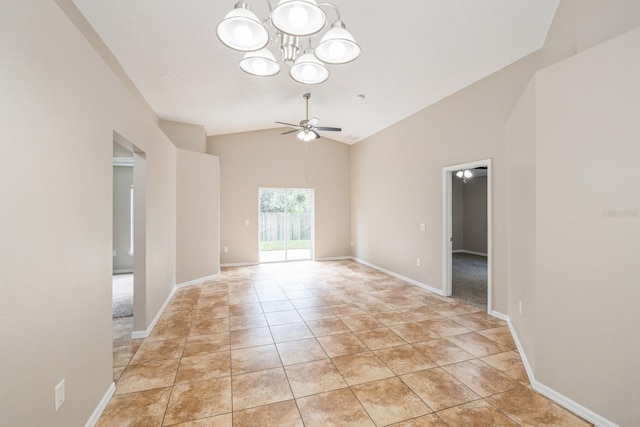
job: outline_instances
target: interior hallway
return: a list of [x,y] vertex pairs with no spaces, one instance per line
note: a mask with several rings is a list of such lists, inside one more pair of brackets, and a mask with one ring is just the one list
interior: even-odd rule
[[97,426],[145,425],[216,426],[319,426],[342,425],[372,426],[549,425],[584,426],[590,425],[532,390],[506,323],[482,312],[475,307],[458,303],[349,260],[337,262],[275,264],[223,269],[217,280],[178,290],[150,336],[144,340],[130,340],[131,318],[114,319],[114,376],[117,390]]

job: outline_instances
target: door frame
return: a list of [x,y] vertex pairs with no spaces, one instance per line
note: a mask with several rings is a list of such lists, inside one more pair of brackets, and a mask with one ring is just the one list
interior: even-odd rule
[[455,172],[466,169],[473,169],[479,167],[487,167],[487,313],[492,314],[492,261],[493,257],[492,238],[492,159],[485,159],[466,163],[447,166],[442,168],[442,279],[442,287],[444,295],[450,297],[452,293],[452,177]]
[[[291,187],[258,187],[258,219],[257,223],[258,237],[258,263],[260,264],[284,262],[307,261],[315,261],[315,189],[311,188]],[[285,239],[285,247],[284,251],[285,255],[283,261],[261,261],[260,256],[261,252],[260,247],[261,222],[260,217],[260,195],[263,190],[281,190],[286,192],[290,190],[302,190],[309,191],[311,195],[311,222],[312,220],[311,233],[310,258],[302,260],[288,260],[288,239]],[[285,230],[288,230],[288,220],[285,214]]]

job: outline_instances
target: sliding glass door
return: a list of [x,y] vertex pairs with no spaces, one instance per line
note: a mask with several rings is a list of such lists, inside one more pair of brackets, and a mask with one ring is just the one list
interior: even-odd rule
[[264,188],[259,190],[259,232],[260,262],[279,262],[299,260],[312,260],[313,218],[313,190],[307,189],[268,189]]

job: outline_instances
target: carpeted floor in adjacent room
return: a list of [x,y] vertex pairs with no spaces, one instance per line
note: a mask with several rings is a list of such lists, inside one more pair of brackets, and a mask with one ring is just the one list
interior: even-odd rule
[[133,274],[113,274],[113,318],[129,317],[133,315],[133,289],[134,281]]
[[460,301],[485,310],[487,309],[487,257],[463,253],[454,253],[452,259],[452,297]]

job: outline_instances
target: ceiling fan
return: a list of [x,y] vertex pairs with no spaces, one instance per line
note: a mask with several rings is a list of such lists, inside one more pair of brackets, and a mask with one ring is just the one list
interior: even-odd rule
[[302,96],[306,101],[306,118],[299,123],[299,125],[276,121],[276,123],[286,125],[295,129],[280,134],[283,135],[298,132],[297,137],[306,142],[316,139],[321,137],[318,131],[340,131],[343,129],[335,127],[316,126],[320,120],[315,117],[309,119],[308,108],[309,99],[311,95],[310,93],[306,93]]

